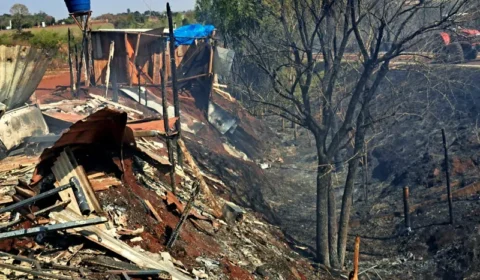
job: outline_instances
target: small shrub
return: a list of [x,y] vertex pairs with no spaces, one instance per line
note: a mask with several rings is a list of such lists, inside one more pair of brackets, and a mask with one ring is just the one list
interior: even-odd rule
[[25,31],[27,32],[15,32],[12,37],[14,41],[28,41],[35,36],[29,31]]
[[13,45],[13,41],[12,36],[9,35],[11,34],[0,34],[0,45],[5,45],[9,46]]
[[57,32],[41,31],[37,33],[33,36],[33,37],[29,39],[30,44],[34,47],[43,49],[48,50],[58,50],[62,44],[66,42],[66,36],[63,36]]

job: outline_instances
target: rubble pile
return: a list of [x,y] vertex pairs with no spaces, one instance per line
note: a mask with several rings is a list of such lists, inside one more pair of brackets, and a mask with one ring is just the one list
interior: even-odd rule
[[[291,250],[280,229],[272,225],[259,214],[228,201],[233,198],[241,203],[249,198],[234,192],[238,185],[254,182],[254,177],[240,182],[249,169],[253,172],[260,172],[260,167],[252,160],[239,157],[225,150],[224,146],[235,147],[207,122],[202,114],[186,106],[182,113],[184,132],[186,160],[182,166],[177,165],[174,173],[176,186],[172,189],[170,176],[172,167],[169,161],[163,120],[155,110],[132,101],[129,96],[122,96],[118,104],[95,94],[93,87],[90,93],[76,99],[24,107],[41,111],[49,130],[32,137],[19,136],[19,144],[3,152],[6,156],[0,163],[1,222],[0,245],[0,272],[12,279],[19,279],[28,275],[57,279],[103,279],[152,277],[160,279],[310,279],[315,273],[309,263]],[[223,167],[213,160],[231,161]],[[173,129],[176,118],[171,118],[168,125]],[[152,100],[162,100],[152,94]],[[246,129],[240,131],[247,138]],[[197,187],[200,193],[195,197]],[[174,242],[169,239],[176,235]]]

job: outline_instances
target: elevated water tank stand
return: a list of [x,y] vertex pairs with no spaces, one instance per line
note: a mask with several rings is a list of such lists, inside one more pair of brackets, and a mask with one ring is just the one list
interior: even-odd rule
[[70,16],[74,19],[76,23],[82,31],[91,31],[90,20],[92,12],[90,11],[85,11],[87,12],[75,13],[71,13]]

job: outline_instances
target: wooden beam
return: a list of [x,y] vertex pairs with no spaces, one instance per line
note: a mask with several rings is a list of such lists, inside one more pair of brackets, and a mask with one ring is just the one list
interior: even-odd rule
[[154,216],[158,222],[163,222],[163,221],[158,213],[154,208],[152,204],[148,200],[144,200],[145,203]]
[[[172,13],[169,3],[167,1],[167,14],[169,26],[169,34],[170,40],[169,44],[170,50],[171,74],[172,80],[172,88],[174,104],[174,108],[175,116],[177,119],[176,126],[176,130],[179,136],[175,139],[181,139],[181,128],[180,107],[178,93],[177,84],[176,65],[175,42],[173,22]],[[177,160],[179,165],[182,166],[183,161],[182,157],[182,153],[177,143]]]

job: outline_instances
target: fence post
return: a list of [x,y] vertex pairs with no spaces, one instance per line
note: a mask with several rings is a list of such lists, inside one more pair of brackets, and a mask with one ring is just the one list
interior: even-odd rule
[[449,221],[450,224],[453,224],[453,213],[452,196],[450,183],[449,168],[448,150],[446,142],[445,129],[442,128],[442,135],[444,151],[444,160],[446,176],[447,192],[448,196],[449,216],[450,220]]

